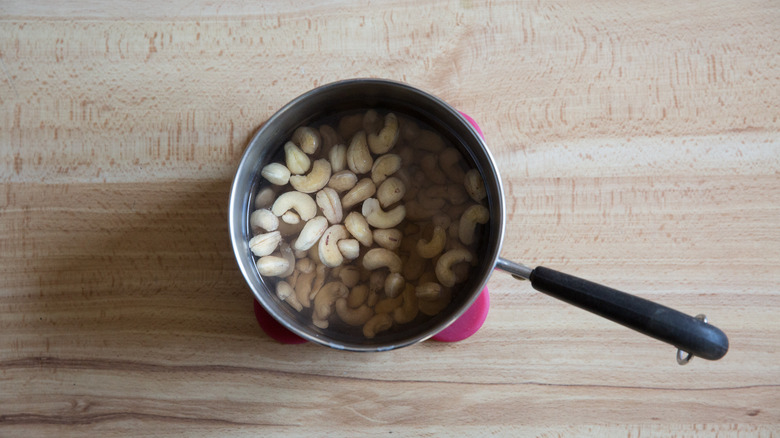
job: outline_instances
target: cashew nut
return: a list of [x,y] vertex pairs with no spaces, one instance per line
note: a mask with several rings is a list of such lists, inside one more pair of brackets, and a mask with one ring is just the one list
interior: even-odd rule
[[378,188],[376,194],[381,206],[386,208],[402,199],[406,192],[406,188],[403,182],[399,178],[391,177],[385,180]]
[[313,198],[307,194],[296,191],[289,191],[279,196],[274,203],[271,210],[277,217],[281,216],[286,212],[291,209],[295,210],[300,217],[300,220],[307,221],[315,216],[317,211],[317,206]]
[[314,279],[317,273],[313,270],[311,272],[305,273],[300,273],[297,278],[294,287],[296,297],[303,307],[308,308],[311,304],[311,293]]
[[322,236],[319,241],[319,257],[323,264],[332,268],[339,266],[343,263],[344,258],[338,246],[338,241],[348,238],[349,234],[344,225],[337,224],[329,227]]
[[376,110],[370,108],[365,114],[363,118],[362,124],[363,130],[370,134],[374,134],[380,131],[382,127],[382,119]]
[[358,240],[354,239],[345,239],[338,241],[337,245],[343,256],[347,259],[352,260],[356,259],[359,255],[360,251],[360,244]]
[[373,243],[373,236],[369,225],[364,216],[363,216],[358,212],[350,212],[344,220],[344,225],[351,235],[363,245],[367,247],[371,247]]
[[446,230],[448,229],[452,222],[451,218],[448,215],[444,214],[438,214],[433,216],[432,221],[434,225],[434,226],[438,226]]
[[363,327],[363,333],[366,338],[370,339],[375,337],[377,333],[388,330],[392,325],[393,319],[389,314],[383,313],[381,314],[377,314],[367,321]]
[[373,231],[373,238],[376,243],[382,247],[391,250],[395,250],[400,246],[403,236],[400,230],[394,229],[377,229]]
[[402,222],[406,215],[406,209],[404,205],[400,205],[386,212],[381,208],[379,201],[375,198],[368,198],[363,202],[362,209],[362,213],[369,225],[379,228],[393,228]]
[[388,274],[387,271],[381,270],[375,270],[371,272],[369,279],[369,292],[377,294],[383,290],[384,286],[385,280]]
[[401,156],[396,154],[383,154],[375,160],[371,170],[371,178],[374,182],[377,185],[381,184],[387,177],[394,174],[401,168],[402,162]]
[[266,256],[272,254],[282,240],[280,232],[276,231],[257,235],[250,239],[248,245],[253,254],[258,257]]
[[436,184],[443,184],[447,183],[447,177],[442,170],[438,167],[438,160],[435,154],[425,154],[420,161],[420,165],[424,172],[426,177]]
[[346,155],[347,149],[346,145],[342,144],[337,144],[330,149],[329,154],[329,158],[331,166],[333,172],[340,172],[346,168]]
[[267,180],[273,184],[278,185],[285,185],[288,183],[291,173],[289,169],[284,165],[280,163],[270,163],[264,167],[261,171],[261,175]]
[[287,224],[294,225],[298,224],[302,221],[299,215],[293,211],[288,211],[284,213],[283,213],[281,217],[281,221]]
[[384,126],[379,132],[378,135],[371,133],[368,137],[368,141],[371,152],[377,154],[381,154],[385,153],[394,147],[398,139],[399,131],[398,121],[396,117],[393,113],[385,115]]
[[427,189],[420,189],[418,192],[417,201],[428,210],[432,210],[439,211],[443,208],[446,203],[446,199],[435,197],[429,197]]
[[323,151],[324,152],[329,152],[331,148],[338,144],[342,144],[343,140],[340,135],[336,132],[334,128],[329,125],[325,124],[320,126],[318,130],[320,135]]
[[347,298],[349,290],[343,283],[336,281],[325,284],[322,287],[314,298],[313,309],[313,315],[318,319],[324,320],[328,318],[332,312],[332,308],[338,298]]
[[278,276],[287,271],[290,265],[286,259],[278,256],[268,255],[258,259],[256,263],[257,268],[260,274],[266,276]]
[[425,206],[415,199],[412,199],[405,203],[407,214],[409,219],[413,221],[419,221],[429,219],[441,211],[439,209],[429,208]]
[[363,114],[353,114],[342,117],[339,122],[337,130],[339,135],[345,139],[353,138],[351,137],[362,128],[363,122]]
[[441,226],[434,226],[432,238],[428,241],[421,239],[417,242],[417,251],[420,256],[427,259],[430,259],[440,254],[444,248],[447,240],[447,233]]
[[370,178],[364,178],[357,182],[357,183],[342,199],[342,205],[344,209],[348,209],[357,204],[373,196],[376,192],[376,186]]
[[373,248],[366,253],[363,257],[363,265],[365,269],[372,270],[387,267],[391,273],[401,272],[400,271],[402,267],[401,261],[398,255],[391,251],[383,248]]
[[477,169],[472,169],[466,172],[463,184],[466,191],[471,198],[476,202],[481,202],[487,195],[483,180],[481,175]]
[[314,154],[321,144],[321,137],[318,131],[310,127],[299,127],[294,132],[292,136],[292,141],[302,149],[306,154]]
[[293,245],[294,250],[307,250],[316,244],[325,232],[328,227],[328,220],[322,216],[318,216],[307,221]]
[[403,117],[399,117],[400,132],[401,138],[407,141],[411,141],[416,139],[420,134],[420,129],[416,122],[410,119]]
[[442,288],[440,296],[436,299],[432,300],[426,300],[418,299],[418,307],[420,312],[428,316],[434,316],[443,310],[451,301],[451,288]]
[[296,268],[299,272],[303,273],[307,273],[314,272],[315,266],[314,262],[310,259],[306,257],[299,259],[296,263]]
[[403,295],[398,294],[396,297],[390,298],[386,298],[378,301],[374,307],[374,310],[377,314],[382,313],[391,313],[395,309],[402,305],[403,301]]
[[441,255],[436,263],[435,272],[437,278],[442,285],[448,287],[452,287],[458,280],[452,269],[453,265],[463,262],[470,262],[473,260],[473,256],[471,252],[465,249],[453,249]]
[[289,181],[295,190],[305,193],[314,193],[326,186],[329,181],[331,174],[331,166],[327,159],[318,159],[313,163],[311,172],[305,176],[297,175],[291,176]]
[[385,293],[388,297],[393,298],[397,297],[402,291],[406,283],[402,275],[396,272],[393,272],[388,275],[385,280],[384,289]]
[[360,284],[355,286],[351,289],[347,299],[348,306],[352,308],[356,308],[362,305],[366,300],[368,295],[369,289],[366,284]]
[[355,308],[349,308],[347,299],[339,298],[335,303],[337,315],[345,323],[351,326],[357,326],[365,324],[374,314],[373,310],[365,304]]
[[277,297],[286,302],[297,311],[301,311],[303,307],[301,303],[297,299],[290,284],[284,281],[277,282],[276,291]]
[[417,148],[436,153],[441,151],[445,146],[444,142],[440,135],[435,132],[428,130],[422,130],[416,138],[414,144]]
[[285,271],[277,276],[284,278],[288,277],[293,274],[295,267],[296,263],[296,259],[291,248],[289,244],[283,241],[280,244],[280,251],[281,257],[287,261],[288,267]]
[[278,218],[269,210],[265,208],[255,210],[250,216],[250,225],[253,230],[263,230],[267,232],[274,231],[278,228],[279,224]]
[[344,267],[339,271],[338,276],[342,283],[349,288],[356,286],[360,278],[360,270],[355,266],[348,265]]
[[321,289],[326,279],[328,273],[327,268],[324,264],[317,264],[315,271],[316,273],[309,297],[311,299],[313,299]]
[[443,185],[437,185],[428,187],[424,189],[425,195],[432,198],[442,198],[454,205],[458,205],[467,201],[469,197],[466,193],[464,188],[459,185],[447,184]]
[[257,209],[262,209],[270,207],[273,203],[275,199],[275,192],[271,187],[267,187],[260,190],[256,196],[254,202],[254,207]]
[[323,214],[331,224],[341,223],[343,218],[342,204],[338,194],[335,190],[329,187],[325,187],[315,195],[317,205],[319,206]]
[[488,222],[489,218],[489,211],[482,205],[477,204],[469,207],[462,215],[459,222],[459,238],[463,244],[468,245],[472,244],[474,241],[475,228],[477,223],[484,224]]
[[396,323],[403,324],[410,322],[416,317],[419,311],[417,295],[415,293],[415,289],[413,285],[407,284],[403,292],[403,304],[393,311],[393,317]]
[[461,153],[456,149],[452,147],[447,147],[439,154],[439,163],[440,167],[450,180],[458,184],[463,184],[465,174],[461,167],[460,163],[464,162]]
[[369,150],[365,131],[360,131],[353,136],[347,151],[347,164],[349,169],[356,174],[360,175],[369,172],[373,165],[373,159]]
[[442,288],[440,284],[435,282],[426,282],[418,285],[415,290],[416,295],[420,300],[431,301],[438,299],[442,293]]
[[420,256],[417,251],[410,251],[408,258],[403,265],[403,274],[407,281],[415,281],[420,277],[428,266],[428,261]]
[[311,160],[297,145],[290,141],[288,141],[284,146],[285,158],[286,164],[291,173],[295,175],[299,175],[307,172],[311,164]]
[[328,186],[340,193],[351,189],[355,186],[358,180],[356,175],[349,170],[342,170],[332,175],[329,182],[328,181]]

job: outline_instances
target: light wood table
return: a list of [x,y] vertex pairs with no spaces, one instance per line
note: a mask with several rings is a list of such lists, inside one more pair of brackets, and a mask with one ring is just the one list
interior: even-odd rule
[[[778,436],[780,417],[780,7],[777,1],[607,2],[425,2],[183,1],[96,2],[7,0],[0,4],[0,432],[0,436],[389,436]],[[232,176],[251,134],[281,106],[314,86],[349,77],[380,77],[404,81],[441,97],[480,122],[504,179],[509,221],[502,256],[534,266],[545,265],[640,295],[693,315],[703,313],[730,336],[731,351],[719,362],[696,359],[683,368],[675,364],[675,349],[533,291],[528,285],[497,271],[489,281],[493,306],[484,327],[473,337],[456,345],[430,342],[382,354],[349,354],[314,345],[281,346],[262,334],[253,317],[251,294],[235,264],[227,234],[227,199]]]

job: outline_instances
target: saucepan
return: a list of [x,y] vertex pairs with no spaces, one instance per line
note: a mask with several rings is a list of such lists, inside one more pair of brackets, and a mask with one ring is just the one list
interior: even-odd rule
[[[309,341],[337,349],[355,351],[383,351],[408,346],[432,337],[457,320],[477,299],[495,269],[504,271],[521,280],[527,280],[534,289],[601,316],[651,337],[678,347],[678,362],[684,363],[695,355],[712,361],[722,358],[728,350],[728,339],[721,330],[708,323],[701,315],[694,317],[642,298],[544,267],[532,268],[500,257],[505,230],[505,198],[500,175],[494,159],[482,137],[461,113],[439,98],[404,83],[379,79],[350,79],[320,86],[297,97],[272,116],[253,136],[239,164],[231,190],[229,206],[229,233],[237,263],[255,298],[269,314],[290,331]],[[489,219],[471,271],[447,306],[437,314],[369,337],[353,332],[336,330],[312,323],[312,317],[292,308],[279,297],[272,280],[259,273],[249,242],[253,236],[250,220],[256,197],[263,184],[262,170],[268,163],[279,159],[283,146],[298,128],[335,114],[367,108],[379,108],[413,117],[437,131],[464,156],[482,177]]]

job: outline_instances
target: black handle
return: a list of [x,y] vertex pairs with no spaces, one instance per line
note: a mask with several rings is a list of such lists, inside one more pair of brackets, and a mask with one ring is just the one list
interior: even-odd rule
[[718,360],[728,352],[728,339],[720,329],[691,316],[645,299],[638,297],[573,276],[543,267],[537,267],[531,272],[530,279],[532,286],[539,291],[586,310],[654,338],[670,344],[684,351],[709,360]]

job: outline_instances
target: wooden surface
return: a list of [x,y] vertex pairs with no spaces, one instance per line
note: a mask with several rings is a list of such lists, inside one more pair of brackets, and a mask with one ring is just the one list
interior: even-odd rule
[[[174,1],[98,2],[9,0],[0,6],[0,436],[388,436],[713,436],[726,437],[779,436],[780,417],[780,5],[777,1],[453,2],[236,2]],[[718,363],[697,359],[684,368],[675,364],[673,348],[551,299],[498,271],[489,281],[493,306],[483,329],[461,344],[426,343],[382,354],[348,354],[313,345],[283,346],[268,339],[254,323],[251,295],[233,259],[227,236],[227,199],[232,176],[251,133],[287,101],[318,85],[344,78],[367,76],[402,80],[437,95],[479,120],[503,177],[508,203],[507,239],[501,255],[512,260],[555,268],[632,292],[693,315],[704,313],[730,336],[731,351]]]

